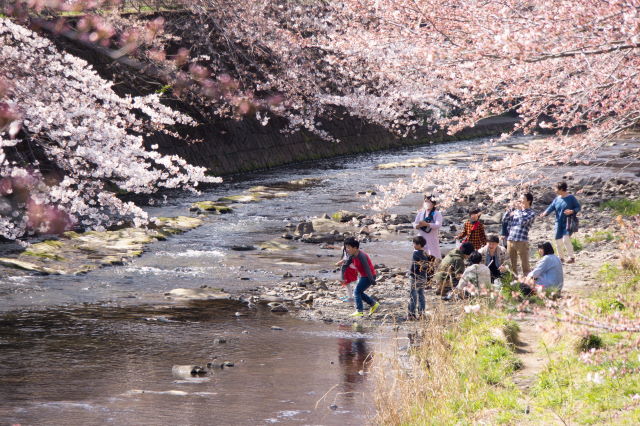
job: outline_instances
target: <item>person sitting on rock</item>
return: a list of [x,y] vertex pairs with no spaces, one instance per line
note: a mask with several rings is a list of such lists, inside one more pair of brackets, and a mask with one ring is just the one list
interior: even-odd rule
[[460,245],[460,247],[450,250],[439,265],[434,276],[434,279],[436,287],[436,294],[440,295],[444,297],[449,291],[457,286],[460,278],[465,270],[465,261],[474,250],[473,244],[466,242]]
[[470,265],[464,271],[455,289],[444,298],[448,300],[454,297],[458,297],[463,298],[467,296],[477,296],[482,288],[488,289],[491,285],[491,272],[489,268],[482,263],[483,255],[477,251],[473,251],[468,258]]
[[464,242],[469,242],[474,246],[474,250],[478,250],[486,244],[486,236],[484,226],[480,219],[481,213],[481,209],[474,208],[469,211],[469,219],[464,223],[463,230],[456,238]]
[[359,241],[352,237],[350,237],[344,240],[344,246],[349,257],[345,264],[348,268],[352,262],[357,270],[360,277],[356,285],[354,292],[354,296],[356,308],[355,312],[350,315],[353,317],[363,317],[363,300],[370,306],[369,315],[371,315],[379,308],[380,304],[365,293],[366,289],[375,284],[376,274],[374,266],[369,256],[359,249]]
[[492,282],[498,279],[502,276],[502,273],[506,271],[510,261],[507,255],[506,249],[499,244],[500,241],[498,235],[494,234],[490,234],[487,238],[487,244],[478,251],[483,257],[484,263],[489,269],[491,273],[491,280]]
[[414,250],[410,270],[410,289],[409,294],[410,298],[408,306],[408,318],[414,319],[424,314],[425,306],[424,288],[432,276],[434,269],[435,257],[430,255],[426,254],[424,249],[426,242],[422,236],[413,237],[413,244]]
[[534,285],[541,286],[546,290],[556,291],[560,292],[563,286],[563,272],[562,263],[559,257],[555,255],[553,247],[550,242],[538,243],[538,252],[541,258],[534,269],[528,274],[527,278],[533,281]]

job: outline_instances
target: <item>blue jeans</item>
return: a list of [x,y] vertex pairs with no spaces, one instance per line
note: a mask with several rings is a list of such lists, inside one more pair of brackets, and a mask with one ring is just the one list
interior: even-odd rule
[[357,311],[363,311],[363,300],[372,307],[376,302],[364,292],[368,288],[373,284],[367,277],[361,277],[358,281],[355,288],[354,292],[354,296],[356,308]]
[[409,293],[410,297],[409,303],[408,307],[409,315],[416,315],[416,303],[418,308],[418,315],[423,314],[425,309],[425,301],[424,288],[420,287],[414,287],[412,286]]

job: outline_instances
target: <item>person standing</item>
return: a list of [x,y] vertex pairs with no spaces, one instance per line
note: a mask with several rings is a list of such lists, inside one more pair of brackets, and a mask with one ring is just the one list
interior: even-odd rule
[[413,319],[418,318],[424,314],[425,304],[424,287],[433,274],[435,257],[425,253],[424,249],[425,243],[425,239],[421,236],[417,236],[412,239],[414,250],[412,257],[412,261],[410,269],[410,290],[409,294],[410,298],[408,306],[408,318]]
[[570,236],[572,232],[567,226],[567,220],[570,216],[574,216],[581,210],[581,206],[575,196],[567,191],[567,184],[563,181],[556,185],[556,191],[557,196],[549,206],[540,216],[545,218],[550,212],[555,212],[556,223],[555,224],[555,239],[559,257],[563,261],[568,256],[567,263],[575,263],[575,257],[573,247]]
[[373,314],[381,304],[373,299],[365,293],[366,289],[375,284],[376,274],[374,266],[369,256],[359,249],[359,241],[352,237],[350,237],[344,240],[344,246],[349,258],[343,266],[348,268],[352,262],[357,270],[360,277],[356,285],[354,292],[354,296],[356,308],[355,312],[350,315],[353,317],[363,317],[363,301],[370,305],[369,315]]
[[532,208],[533,196],[531,193],[524,193],[519,199],[517,208],[513,208],[507,211],[503,218],[503,232],[506,231],[507,245],[507,252],[510,258],[512,270],[517,274],[518,258],[520,258],[522,265],[522,273],[526,276],[531,270],[529,258],[529,231],[535,219],[536,215]]
[[437,210],[435,198],[431,195],[425,195],[424,198],[423,209],[419,210],[413,224],[414,228],[418,231],[418,235],[424,238],[426,243],[423,250],[429,255],[433,256],[439,260],[442,258],[439,238],[439,231],[443,222],[443,217],[440,211]]

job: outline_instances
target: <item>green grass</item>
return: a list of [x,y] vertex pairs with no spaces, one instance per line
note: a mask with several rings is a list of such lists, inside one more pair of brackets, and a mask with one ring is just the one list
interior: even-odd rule
[[531,402],[542,421],[560,418],[567,424],[637,424],[640,420],[637,402],[633,399],[633,395],[640,394],[640,375],[636,373],[611,375],[611,367],[620,370],[634,371],[639,368],[638,353],[634,351],[631,358],[637,361],[607,363],[598,365],[587,365],[574,355],[565,355],[551,361],[539,375],[533,389]]
[[597,279],[607,284],[611,284],[617,281],[620,276],[622,275],[622,271],[614,265],[610,263],[604,263],[600,268],[597,273]]
[[479,421],[488,424],[511,424],[517,421],[524,412],[520,391],[510,378],[522,365],[515,352],[515,347],[512,343],[518,331],[518,325],[494,311],[464,315],[458,323],[443,328],[426,323],[424,333],[431,333],[413,353],[423,373],[412,373],[408,376],[399,376],[394,379],[394,387],[402,387],[404,393],[418,395],[416,399],[403,400],[404,406],[397,408],[397,401],[391,401],[392,406],[378,406],[377,424],[471,424]]
[[615,200],[609,200],[603,203],[600,207],[603,210],[607,208],[614,210],[617,213],[624,216],[631,216],[640,214],[640,200],[619,199]]
[[584,243],[591,243],[605,241],[609,242],[615,240],[616,238],[612,231],[605,230],[599,230],[584,237]]
[[[560,419],[567,424],[640,424],[640,396],[640,370],[640,352],[636,344],[638,334],[626,332],[609,332],[602,328],[576,337],[574,329],[569,329],[559,334],[560,340],[546,347],[549,363],[539,375],[530,395],[531,403],[540,422],[551,422]],[[640,315],[640,274],[612,264],[604,264],[600,269],[597,277],[603,286],[594,291],[584,300],[594,308],[585,310],[591,318],[603,322],[610,321],[617,322],[627,319],[635,321]],[[588,354],[593,350],[597,351],[590,356],[591,361],[585,362],[580,358],[581,354]]]

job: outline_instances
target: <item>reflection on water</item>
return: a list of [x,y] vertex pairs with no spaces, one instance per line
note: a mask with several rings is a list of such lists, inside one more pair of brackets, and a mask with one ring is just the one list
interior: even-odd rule
[[368,364],[370,352],[365,338],[359,338],[338,338],[338,359],[343,371],[343,386],[344,392],[353,392],[358,388],[358,384],[363,382],[365,377],[364,373]]
[[[350,329],[299,321],[260,309],[251,310],[237,303],[215,301],[194,303],[187,306],[153,306],[130,308],[106,308],[93,306],[77,309],[6,314],[0,318],[0,417],[4,422],[30,424],[94,424],[110,422],[116,424],[258,424],[272,423],[323,424],[363,424],[370,408],[369,387],[366,381],[367,360],[373,344],[372,335]],[[177,378],[172,375],[172,365],[206,365],[207,361],[218,365],[226,361],[233,362],[233,367],[212,370],[202,378]],[[236,310],[248,315],[235,317]],[[275,325],[284,329],[280,331],[270,329]]]

